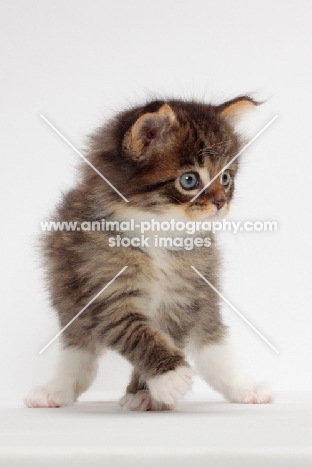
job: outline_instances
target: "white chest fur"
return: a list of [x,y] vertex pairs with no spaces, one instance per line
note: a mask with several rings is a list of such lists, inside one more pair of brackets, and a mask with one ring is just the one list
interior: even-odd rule
[[148,252],[152,259],[153,265],[153,275],[145,280],[149,298],[148,309],[148,313],[151,317],[156,318],[160,307],[169,309],[178,304],[181,306],[186,306],[188,301],[183,293],[185,288],[184,281],[179,273],[179,270],[176,262],[173,262],[169,252],[165,249],[158,248],[150,249]]

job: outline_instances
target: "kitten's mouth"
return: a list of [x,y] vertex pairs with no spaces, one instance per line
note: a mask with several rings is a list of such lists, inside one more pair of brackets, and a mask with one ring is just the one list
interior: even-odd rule
[[219,215],[220,212],[217,209],[212,212],[206,213],[203,219],[203,221],[213,221],[219,219],[220,216]]
[[220,209],[217,208],[217,207],[211,211],[208,212],[204,214],[203,222],[204,221],[215,221],[219,220],[227,215],[229,207],[228,204],[227,204]]

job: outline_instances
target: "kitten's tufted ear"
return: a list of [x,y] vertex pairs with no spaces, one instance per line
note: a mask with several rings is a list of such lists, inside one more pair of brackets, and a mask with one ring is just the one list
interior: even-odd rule
[[149,156],[156,147],[160,150],[167,148],[170,144],[172,139],[172,131],[178,127],[178,122],[174,112],[168,104],[164,104],[155,112],[147,112],[138,118],[131,128],[126,134],[124,138],[123,145],[124,148],[131,156],[135,161],[140,161]]
[[246,112],[250,110],[256,108],[254,107],[262,103],[254,100],[248,96],[240,96],[236,98],[226,102],[216,108],[219,112],[221,117],[228,121],[231,125],[235,125]]

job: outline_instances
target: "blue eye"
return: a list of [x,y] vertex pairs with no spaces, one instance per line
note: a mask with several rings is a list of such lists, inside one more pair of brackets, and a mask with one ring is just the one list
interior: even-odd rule
[[199,185],[199,178],[198,174],[191,172],[189,172],[181,175],[179,180],[181,187],[185,190],[189,190],[193,189]]
[[231,177],[228,171],[226,171],[221,174],[221,184],[226,187],[229,183],[231,179]]

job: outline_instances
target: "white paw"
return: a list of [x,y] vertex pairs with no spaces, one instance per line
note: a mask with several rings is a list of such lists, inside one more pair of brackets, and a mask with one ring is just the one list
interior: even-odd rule
[[271,388],[266,383],[254,382],[246,386],[238,387],[233,387],[229,389],[226,396],[229,401],[237,403],[252,404],[258,404],[269,403],[273,402],[274,398],[274,394]]
[[47,388],[43,387],[36,387],[24,400],[25,405],[32,408],[42,408],[53,407],[53,408],[72,405],[75,400],[73,391],[69,390],[62,390],[52,391]]
[[134,411],[165,411],[172,410],[174,406],[157,401],[153,399],[148,391],[143,390],[136,393],[137,394],[128,393],[123,396],[119,402],[122,410],[129,411],[129,410]]
[[147,384],[153,398],[158,401],[163,402],[169,405],[173,405],[180,399],[184,396],[187,391],[191,389],[193,372],[190,367],[184,366],[179,366],[178,368],[172,371],[169,371],[161,375],[154,378],[148,380]]

